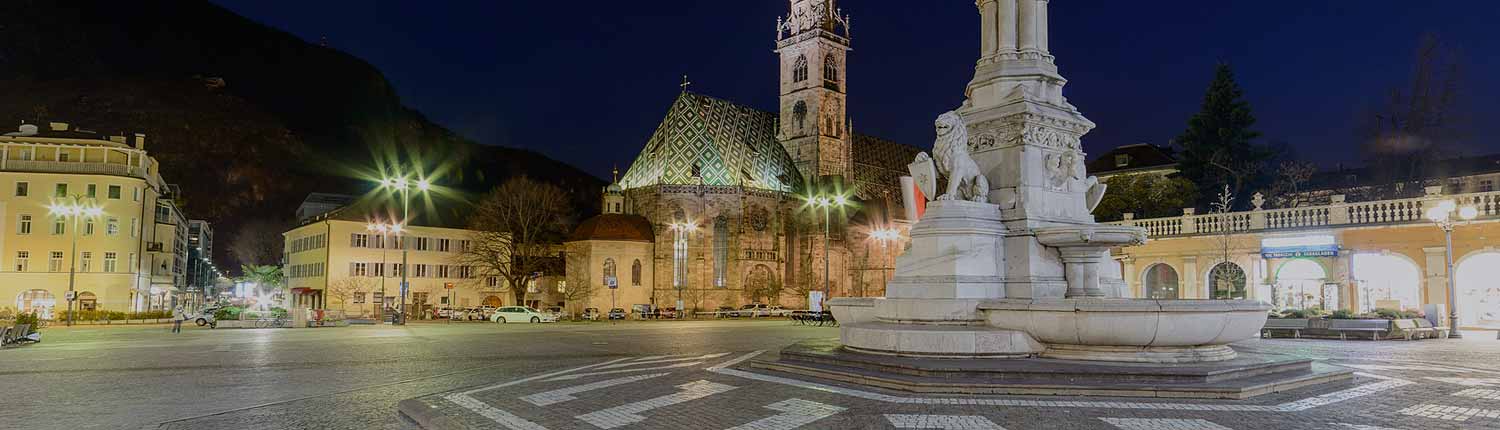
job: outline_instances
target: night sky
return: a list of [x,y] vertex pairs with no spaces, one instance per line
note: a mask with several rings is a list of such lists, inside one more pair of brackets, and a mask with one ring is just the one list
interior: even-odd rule
[[[677,94],[682,74],[690,75],[691,90],[771,111],[777,103],[777,59],[773,53],[775,17],[788,13],[786,0],[512,1],[417,2],[394,0],[337,1],[215,0],[249,18],[358,56],[382,70],[398,89],[403,102],[478,142],[533,149],[606,178],[612,165],[625,169],[644,145]],[[1153,1],[1056,0],[1050,6],[1051,48],[1068,83],[1064,95],[1099,127],[1084,137],[1085,150],[1094,155],[1118,145],[1145,142],[1163,144],[1179,134],[1198,105],[1217,61],[1231,63],[1259,121],[1263,143],[1286,142],[1303,158],[1328,166],[1357,163],[1355,121],[1392,88],[1408,83],[1415,48],[1422,33],[1431,31],[1459,49],[1465,77],[1464,108],[1474,120],[1467,141],[1448,144],[1455,154],[1500,153],[1500,80],[1499,2],[1490,0],[1415,2],[1407,0]],[[838,5],[852,17],[852,51],[849,57],[849,111],[856,131],[926,148],[931,146],[933,117],[960,104],[978,49],[978,16],[972,0],[843,0]]]

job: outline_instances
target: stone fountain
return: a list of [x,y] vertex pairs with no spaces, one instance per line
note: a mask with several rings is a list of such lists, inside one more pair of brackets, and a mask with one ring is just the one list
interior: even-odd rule
[[[911,167],[913,179],[924,195],[937,196],[910,232],[910,246],[900,258],[883,298],[835,298],[828,304],[841,325],[839,342],[809,342],[786,348],[777,361],[756,364],[776,370],[919,391],[1047,394],[1053,390],[1069,393],[1240,398],[1309,384],[1350,379],[1350,373],[1294,358],[1239,354],[1228,344],[1253,338],[1264,324],[1269,306],[1254,300],[1165,300],[1128,298],[1110,248],[1144,243],[1147,234],[1141,228],[1097,224],[1091,214],[1107,187],[1086,173],[1079,138],[1095,126],[1062,96],[1063,80],[1047,47],[1046,0],[978,0],[982,26],[981,54],[963,106],[938,118],[933,156],[919,155]],[[939,176],[946,177],[946,186],[939,189]]]

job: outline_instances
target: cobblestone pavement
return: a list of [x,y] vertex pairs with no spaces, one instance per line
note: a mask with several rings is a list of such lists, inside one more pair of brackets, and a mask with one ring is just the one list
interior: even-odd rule
[[1234,345],[1238,350],[1297,355],[1357,369],[1355,381],[1263,396],[1247,401],[1065,397],[915,395],[747,369],[743,360],[770,357],[782,347],[801,340],[836,337],[835,329],[794,326],[784,320],[523,325],[423,324],[300,330],[213,330],[194,328],[174,337],[163,327],[46,329],[42,344],[0,350],[0,384],[11,398],[0,415],[0,428],[49,429],[407,429],[417,424],[397,413],[398,404],[442,428],[583,429],[778,429],[809,428],[1098,429],[1475,429],[1500,427],[1500,343],[1492,332],[1475,332],[1461,340],[1386,341],[1254,340]]
[[904,393],[749,368],[743,361],[773,356],[775,351],[703,351],[691,354],[620,357],[417,398],[401,403],[402,413],[428,428],[587,429],[631,429],[660,428],[784,430],[801,428],[1217,430],[1279,428],[1318,429],[1500,429],[1500,351],[1500,343],[1490,333],[1475,333],[1472,339],[1374,342],[1315,340],[1256,340],[1236,345],[1241,350],[1306,356],[1357,370],[1354,381],[1300,389],[1243,400],[1147,399],[1135,398],[1027,396],[947,396]]

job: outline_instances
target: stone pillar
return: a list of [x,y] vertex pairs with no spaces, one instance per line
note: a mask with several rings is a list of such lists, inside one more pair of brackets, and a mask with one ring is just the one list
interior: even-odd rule
[[1138,275],[1136,269],[1135,258],[1127,257],[1120,260],[1123,266],[1122,272],[1122,276],[1127,286],[1126,290],[1127,297],[1141,298],[1145,296],[1141,288]]
[[1425,256],[1423,265],[1426,283],[1424,302],[1448,305],[1447,294],[1448,289],[1445,247],[1440,246],[1436,247],[1423,247]]
[[1183,271],[1179,275],[1179,290],[1178,298],[1205,298],[1199,287],[1198,282],[1199,276],[1197,262],[1198,257],[1194,256],[1183,257]]
[[1045,55],[1049,54],[1048,5],[1049,0],[1036,0],[1037,14],[1035,23],[1037,31],[1037,46],[1041,53]]
[[1038,9],[1039,3],[1035,0],[1015,0],[1019,2],[1018,7],[1019,12],[1018,23],[1018,34],[1019,50],[1023,52],[1037,50],[1038,46],[1038,34],[1037,21]]
[[977,3],[981,17],[981,61],[990,59],[998,54],[999,46],[998,48],[1000,27],[999,16],[997,9],[996,0],[978,0]]
[[1331,204],[1329,209],[1328,222],[1333,225],[1346,224],[1350,223],[1349,210],[1343,194],[1330,195]]
[[1018,45],[1017,41],[1018,35],[1017,31],[1018,13],[1017,0],[999,0],[997,6],[995,22],[997,26],[995,30],[997,33],[997,52],[1002,54],[1007,53],[1012,53],[1016,50]]

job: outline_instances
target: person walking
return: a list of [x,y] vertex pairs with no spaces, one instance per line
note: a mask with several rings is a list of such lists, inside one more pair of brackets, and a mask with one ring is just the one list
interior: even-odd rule
[[172,333],[181,333],[181,326],[186,317],[185,313],[182,306],[180,304],[174,308],[173,313],[173,324]]

